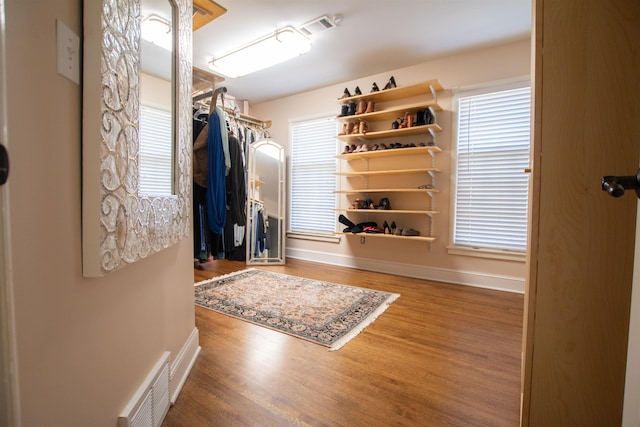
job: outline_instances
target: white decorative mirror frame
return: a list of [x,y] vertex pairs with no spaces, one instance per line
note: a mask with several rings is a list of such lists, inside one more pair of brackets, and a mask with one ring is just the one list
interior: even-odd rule
[[174,244],[190,234],[191,218],[191,94],[192,50],[191,41],[192,9],[190,0],[172,0],[174,5],[175,55],[174,79],[177,86],[174,106],[175,152],[174,194],[166,196],[143,196],[138,193],[139,153],[139,108],[141,0],[84,0],[83,119],[82,166],[83,172],[82,193],[83,274],[86,277],[99,277],[147,257]]

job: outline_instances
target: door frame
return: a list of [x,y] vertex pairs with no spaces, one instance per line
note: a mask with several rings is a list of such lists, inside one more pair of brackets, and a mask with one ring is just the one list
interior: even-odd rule
[[[640,362],[640,320],[640,203],[638,203],[636,223],[636,235],[634,255],[633,278],[631,304],[627,358],[622,424],[623,427],[636,427],[640,425]],[[635,193],[629,191],[626,197],[635,197]]]
[[[9,217],[9,184],[7,183],[0,187],[0,370],[1,374],[0,395],[0,426],[21,426],[18,384],[18,365],[15,326],[13,289]],[[0,0],[0,143],[8,149],[8,123],[6,118],[7,104],[6,94],[5,41],[6,22],[5,7],[5,0]]]

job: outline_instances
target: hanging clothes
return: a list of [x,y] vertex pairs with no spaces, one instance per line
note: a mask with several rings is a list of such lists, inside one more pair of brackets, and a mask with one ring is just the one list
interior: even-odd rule
[[210,117],[208,125],[207,151],[208,153],[208,177],[206,199],[207,214],[209,226],[214,233],[222,234],[226,219],[226,175],[225,156],[223,148],[222,130],[226,135],[226,127],[221,129],[221,122],[219,112],[219,108],[216,107]]

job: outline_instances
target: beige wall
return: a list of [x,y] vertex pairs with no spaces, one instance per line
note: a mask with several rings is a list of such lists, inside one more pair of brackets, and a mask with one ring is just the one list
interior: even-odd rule
[[[362,246],[357,238],[342,238],[339,244],[287,238],[288,255],[299,256],[323,262],[336,263],[361,268],[462,283],[502,287],[524,291],[525,262],[503,261],[465,256],[449,255],[446,248],[449,242],[451,165],[451,153],[453,134],[452,90],[497,81],[509,80],[521,77],[528,79],[530,74],[530,40],[526,39],[494,47],[472,51],[381,74],[369,76],[273,101],[252,105],[251,115],[274,121],[270,132],[272,137],[283,144],[289,144],[288,130],[290,121],[308,117],[339,114],[338,99],[346,86],[352,92],[358,85],[364,93],[368,93],[374,80],[381,89],[393,74],[398,85],[408,85],[435,78],[441,82],[445,89],[439,96],[439,102],[445,111],[438,114],[438,121],[444,129],[437,135],[437,143],[444,151],[437,156],[437,166],[442,171],[437,177],[437,187],[441,192],[436,196],[435,209],[442,212],[434,217],[434,233],[438,238],[430,251],[427,243],[370,238]],[[338,151],[342,151],[342,142]]]
[[194,329],[192,247],[191,238],[183,239],[179,244],[103,278],[87,279],[82,278],[81,223],[81,87],[56,74],[56,19],[60,19],[79,35],[82,31],[81,0],[10,0],[6,2],[9,147],[11,159],[11,176],[9,180],[11,233],[19,366],[19,381],[23,426],[114,426],[119,414],[162,353],[168,349],[174,358]]

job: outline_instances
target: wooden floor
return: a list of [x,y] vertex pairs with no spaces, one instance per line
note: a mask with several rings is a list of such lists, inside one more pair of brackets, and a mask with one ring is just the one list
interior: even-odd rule
[[[196,306],[196,325],[199,330],[202,350],[174,406],[169,411],[162,426],[388,426],[392,425],[421,426],[517,426],[519,421],[521,344],[523,307],[523,295],[427,281],[337,267],[289,259],[286,266],[259,267],[288,274],[402,294],[376,321],[338,351],[329,352],[326,348]],[[196,281],[246,268],[242,262],[219,260],[205,270],[194,270]]]

